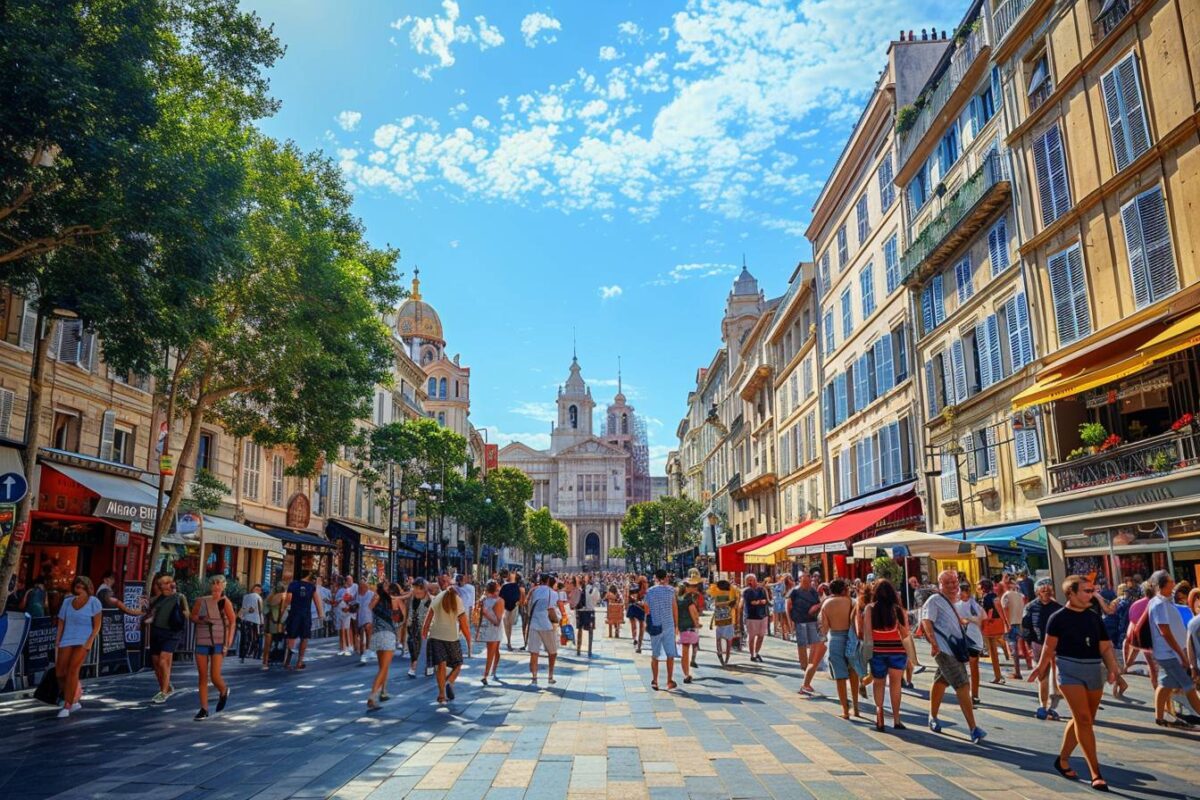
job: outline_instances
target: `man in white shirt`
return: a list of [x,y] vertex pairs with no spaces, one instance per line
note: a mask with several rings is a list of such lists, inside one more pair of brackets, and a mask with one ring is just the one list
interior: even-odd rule
[[1009,676],[1016,680],[1022,680],[1021,667],[1022,650],[1027,651],[1023,654],[1028,658],[1028,652],[1023,642],[1020,638],[1020,628],[1026,602],[1024,595],[1017,584],[1006,578],[1002,585],[1006,588],[1000,598],[1000,603],[1009,623],[1008,636],[1011,649],[1011,658],[1013,666],[1013,671]]
[[[459,573],[456,577],[457,590],[469,620],[474,618],[473,612],[476,605],[476,589],[468,576]],[[472,657],[471,646],[478,631],[473,631],[472,639],[464,643],[460,635],[460,645],[467,658]]]
[[355,647],[354,630],[356,625],[357,613],[350,610],[351,604],[356,603],[358,590],[352,576],[347,575],[343,579],[343,586],[338,590],[336,620],[339,636],[339,648],[338,655],[348,656],[352,655]]
[[582,643],[584,631],[587,631],[589,659],[592,657],[593,640],[595,625],[595,615],[601,599],[599,589],[595,586],[593,576],[589,574],[586,578],[580,594],[579,604],[576,610],[576,633],[577,655],[581,655]]
[[539,585],[530,592],[527,600],[530,618],[528,636],[530,659],[531,682],[536,684],[538,673],[538,661],[540,649],[545,649],[548,656],[548,683],[555,684],[554,669],[557,655],[558,643],[557,633],[551,614],[558,618],[557,594],[550,586],[552,578],[548,573],[540,576]]
[[937,714],[948,685],[955,693],[961,710],[968,725],[972,742],[976,743],[986,737],[986,733],[977,726],[970,693],[970,679],[964,664],[954,654],[953,642],[965,636],[962,620],[953,604],[959,593],[959,577],[955,570],[946,570],[938,575],[938,591],[925,602],[922,624],[938,669],[930,693],[930,711],[928,726],[936,734],[943,730]]
[[1177,691],[1185,695],[1189,703],[1196,712],[1200,714],[1200,694],[1194,686],[1185,647],[1187,639],[1187,631],[1178,608],[1173,602],[1175,582],[1167,570],[1158,570],[1148,579],[1158,593],[1150,602],[1147,609],[1152,628],[1153,655],[1159,666],[1159,684],[1155,693],[1156,722],[1160,725],[1189,728],[1191,724],[1181,719],[1168,722],[1165,716],[1171,705],[1171,695]]

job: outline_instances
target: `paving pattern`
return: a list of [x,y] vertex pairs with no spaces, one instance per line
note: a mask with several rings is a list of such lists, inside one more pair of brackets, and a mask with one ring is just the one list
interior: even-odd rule
[[[990,738],[971,746],[956,707],[942,710],[945,733],[935,736],[924,727],[929,672],[916,677],[917,690],[903,695],[905,732],[873,730],[873,706],[865,702],[863,720],[842,721],[830,681],[816,681],[826,696],[802,698],[791,645],[769,641],[764,664],[753,665],[739,653],[728,668],[717,667],[710,638],[704,638],[696,682],[669,693],[650,690],[648,655],[635,655],[628,640],[597,639],[596,658],[560,660],[555,685],[530,686],[525,653],[503,653],[502,686],[480,687],[481,658],[468,661],[455,702],[438,709],[432,679],[407,680],[403,665],[393,670],[392,698],[380,713],[365,714],[365,698],[375,669],[333,654],[333,643],[317,642],[308,669],[301,673],[263,672],[233,663],[226,672],[233,692],[226,712],[197,724],[193,666],[177,666],[175,682],[182,690],[163,707],[147,704],[156,687],[150,673],[106,679],[87,685],[83,711],[66,720],[55,720],[53,709],[27,699],[0,700],[0,797],[9,800],[56,798],[252,798],[488,799],[621,798],[925,798],[1095,796],[1084,782],[1068,782],[1050,769],[1063,723],[1039,722],[1032,715],[1037,698],[1028,685],[985,686],[979,718]],[[1116,794],[1141,798],[1200,798],[1200,734],[1171,732],[1155,727],[1147,679],[1135,676],[1129,701],[1105,702],[1097,733],[1105,775]],[[1084,776],[1087,770],[1078,756],[1073,765]]]

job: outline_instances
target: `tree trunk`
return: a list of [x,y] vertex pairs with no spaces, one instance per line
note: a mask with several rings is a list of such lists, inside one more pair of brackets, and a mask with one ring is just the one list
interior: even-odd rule
[[[34,498],[38,490],[37,456],[42,429],[42,398],[44,387],[44,372],[49,343],[57,330],[58,322],[52,315],[47,331],[36,339],[30,376],[26,423],[25,447],[22,451],[22,466],[29,490],[18,504],[14,522],[14,528],[3,561],[0,565],[0,609],[5,606],[19,561],[24,542],[31,534],[31,524],[30,515]],[[44,319],[40,310],[36,319],[36,331],[40,333]],[[17,538],[17,525],[25,524],[25,532],[19,542]]]
[[[156,520],[155,531],[150,553],[150,560],[146,572],[145,593],[149,596],[153,579],[153,567],[159,557],[162,541],[169,526],[168,521],[175,517],[183,498],[182,488],[186,485],[191,462],[200,433],[204,414],[207,404],[202,394],[199,401],[194,405],[189,414],[189,423],[169,498],[160,518]],[[203,562],[199,573],[203,576]]]

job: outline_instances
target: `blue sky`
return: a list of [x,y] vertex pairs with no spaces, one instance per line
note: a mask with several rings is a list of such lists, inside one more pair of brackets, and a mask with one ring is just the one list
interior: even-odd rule
[[284,103],[279,114],[261,124],[267,133],[325,151],[341,163],[372,242],[400,247],[406,280],[419,265],[424,297],[440,311],[450,351],[472,368],[472,421],[490,429],[490,441],[546,447],[556,385],[566,379],[575,331],[581,366],[601,409],[615,391],[618,355],[622,358],[626,395],[647,419],[655,473],[660,475],[697,368],[707,364],[719,342],[719,318],[743,256],[769,296],[781,294],[794,264],[811,256],[803,233],[814,200],[884,63],[885,49],[901,28],[952,27],[964,7],[933,2],[899,4],[882,0],[579,2],[392,1],[242,0],[274,26],[289,50],[272,74],[272,92]]

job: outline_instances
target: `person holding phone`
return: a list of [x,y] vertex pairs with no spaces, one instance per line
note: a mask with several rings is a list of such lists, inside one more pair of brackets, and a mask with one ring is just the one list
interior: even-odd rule
[[193,719],[200,721],[208,718],[208,690],[209,680],[218,690],[219,694],[216,712],[220,713],[226,706],[229,695],[229,689],[220,673],[224,657],[231,647],[234,635],[236,616],[231,603],[224,595],[226,580],[223,575],[214,575],[208,581],[211,594],[197,599],[193,606],[191,618],[196,627],[195,659],[198,671],[200,708]]

